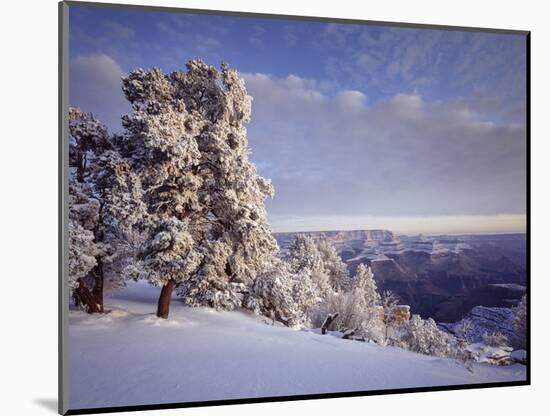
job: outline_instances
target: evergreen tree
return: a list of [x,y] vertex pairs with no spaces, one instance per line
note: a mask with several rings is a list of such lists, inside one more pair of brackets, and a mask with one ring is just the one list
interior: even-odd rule
[[[97,201],[90,197],[89,189],[83,184],[75,180],[74,176],[70,176],[69,181],[69,211],[68,234],[68,247],[69,251],[68,260],[68,283],[71,290],[71,295],[76,299],[87,298],[86,302],[79,300],[84,306],[86,304],[93,305],[94,303],[92,296],[84,280],[97,264],[96,257],[100,254],[100,250],[95,241],[93,230],[97,221],[99,213],[99,205]],[[77,297],[76,292],[81,292]]]
[[323,238],[316,241],[317,248],[321,256],[325,273],[329,278],[330,283],[333,289],[337,291],[344,290],[349,284],[349,273],[346,265],[343,261],[333,245],[327,239]]
[[367,267],[363,264],[360,264],[357,269],[354,281],[355,283],[355,289],[360,294],[359,298],[363,308],[371,308],[378,305],[381,299],[377,289],[376,283],[374,279],[374,275],[369,267]]
[[132,256],[129,242],[129,231],[141,212],[140,205],[141,192],[139,183],[116,149],[116,138],[109,135],[105,127],[91,114],[82,112],[78,109],[71,107],[69,126],[70,135],[69,152],[69,164],[71,169],[69,183],[69,284],[76,304],[85,308],[89,313],[103,312],[103,296],[105,287],[114,288],[124,284],[120,271],[122,259],[126,262]]
[[292,273],[305,273],[309,275],[315,288],[316,296],[320,298],[324,297],[331,290],[331,286],[329,280],[321,254],[314,240],[310,237],[299,233],[290,244],[286,260]]
[[248,159],[248,146],[245,124],[249,121],[251,98],[247,95],[244,82],[235,71],[223,64],[221,72],[199,60],[187,63],[187,70],[165,75],[158,69],[149,70],[137,69],[123,79],[123,90],[134,111],[123,118],[125,153],[140,178],[148,218],[139,224],[145,234],[136,265],[128,270],[131,275],[144,278],[162,288],[157,311],[158,317],[167,318],[172,290],[180,284],[180,293],[189,304],[228,308],[241,305],[246,287],[252,284],[258,275],[271,269],[275,263],[278,248],[267,222],[264,201],[274,193],[271,184],[257,174],[255,167]]

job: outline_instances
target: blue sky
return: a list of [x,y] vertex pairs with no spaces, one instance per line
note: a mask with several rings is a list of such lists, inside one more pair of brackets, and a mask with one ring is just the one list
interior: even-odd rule
[[525,39],[522,35],[464,32],[243,17],[215,16],[70,6],[70,103],[95,114],[113,130],[120,129],[120,115],[130,110],[120,91],[120,77],[135,67],[159,67],[168,72],[182,68],[189,59],[200,58],[215,66],[225,61],[238,70],[246,80],[248,91],[253,97],[252,121],[248,127],[252,158],[260,173],[273,181],[277,195],[266,204],[275,231],[327,229],[388,228],[401,233],[478,232],[524,231],[526,206]]

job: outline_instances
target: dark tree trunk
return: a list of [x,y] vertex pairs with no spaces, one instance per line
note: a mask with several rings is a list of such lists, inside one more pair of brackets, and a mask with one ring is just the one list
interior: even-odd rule
[[162,287],[158,303],[157,313],[157,317],[167,319],[169,314],[169,309],[171,298],[172,293],[174,288],[176,284],[175,280],[170,279],[166,285]]
[[346,330],[342,337],[342,339],[351,339],[352,336],[355,335],[355,330]]
[[98,259],[98,263],[94,270],[94,287],[92,291],[94,302],[99,312],[104,313],[103,287],[104,289],[104,277],[103,264],[101,259]]
[[[98,263],[86,279],[78,279],[79,287],[73,291],[73,296],[76,307],[84,307],[87,312],[91,314],[94,313],[104,313],[104,308],[103,293],[104,279],[103,264],[101,259],[97,259]],[[84,280],[92,281],[94,286],[90,289]]]
[[79,287],[74,290],[73,295],[75,302],[76,306],[83,306],[88,314],[104,312],[95,301],[94,295],[92,291],[90,291],[83,279],[78,279]]
[[335,314],[329,314],[326,318],[322,325],[321,330],[321,331],[323,335],[326,334],[327,331],[332,322],[338,317],[338,313],[333,313]]

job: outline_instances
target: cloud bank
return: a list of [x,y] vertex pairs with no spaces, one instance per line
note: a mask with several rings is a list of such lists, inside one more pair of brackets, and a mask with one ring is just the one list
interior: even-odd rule
[[435,216],[521,214],[525,213],[526,130],[522,123],[497,123],[485,119],[482,112],[468,106],[467,100],[428,101],[416,92],[400,93],[372,104],[363,92],[351,90],[331,91],[318,82],[290,75],[284,79],[262,74],[245,74],[248,91],[254,97],[252,121],[248,131],[255,160],[262,174],[273,179],[277,196],[267,205],[273,217],[296,216]]

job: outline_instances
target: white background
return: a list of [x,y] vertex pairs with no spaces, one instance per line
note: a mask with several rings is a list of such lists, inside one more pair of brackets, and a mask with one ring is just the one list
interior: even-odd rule
[[[57,5],[55,0],[11,0],[2,4],[1,20],[0,137],[0,294],[1,320],[0,413],[8,415],[50,415],[55,413],[57,390],[57,194]],[[286,415],[348,413],[367,414],[440,415],[486,414],[505,415],[545,412],[544,398],[550,393],[548,339],[550,314],[548,306],[549,275],[545,264],[550,252],[547,244],[549,204],[548,167],[548,118],[550,27],[543,1],[465,0],[456,1],[390,0],[368,2],[347,0],[328,1],[266,0],[261,2],[249,0],[138,1],[134,3],[185,7],[422,23],[532,30],[532,323],[532,386],[521,387],[277,403],[147,412],[151,415],[235,415],[244,416],[260,414]]]

